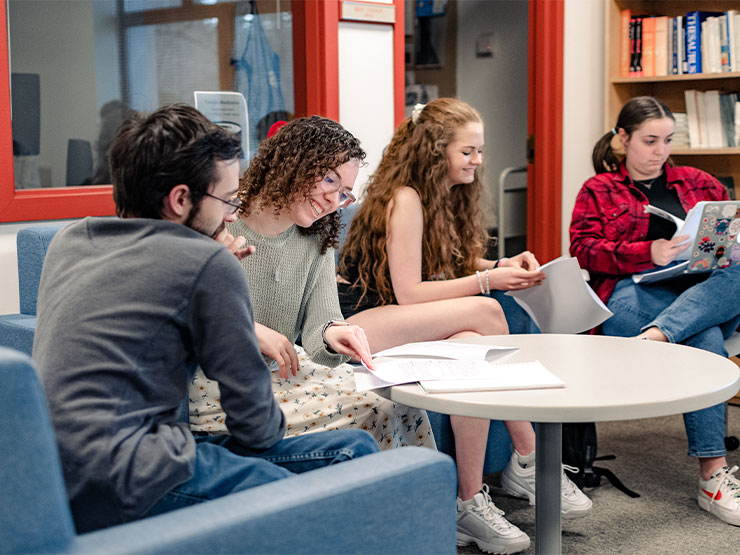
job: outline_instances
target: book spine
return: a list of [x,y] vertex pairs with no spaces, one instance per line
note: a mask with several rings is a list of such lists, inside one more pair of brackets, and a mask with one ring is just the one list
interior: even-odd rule
[[678,57],[679,53],[678,42],[678,38],[679,36],[677,26],[677,18],[672,18],[672,51],[671,70],[671,74],[678,74]]
[[634,76],[635,68],[635,34],[636,18],[632,17],[630,20],[629,34],[630,48],[630,56],[629,75],[630,77]]
[[699,12],[690,12],[686,14],[686,43],[687,65],[687,73],[692,74],[702,73],[702,65],[700,45],[700,34],[701,30],[699,20]]
[[647,17],[643,19],[642,44],[642,64],[643,76],[650,77],[655,75],[655,17]]
[[642,28],[643,18],[639,16],[636,20],[635,33],[635,76],[643,76],[642,59],[642,52],[643,48],[642,37]]
[[719,17],[720,44],[721,64],[721,72],[729,72],[731,67],[730,62],[730,48],[727,18],[726,14]]
[[685,22],[683,16],[677,16],[677,27],[679,35],[677,42],[679,51],[678,58],[679,62],[678,67],[678,73],[681,74],[687,73],[687,66],[685,46]]
[[656,18],[655,19],[655,54],[654,58],[655,72],[655,76],[663,76],[667,75],[667,52],[668,48],[667,41],[667,16],[661,16]]
[[631,11],[627,9],[621,10],[620,23],[620,76],[625,77],[629,76],[630,70],[630,56],[631,58],[630,42]]
[[691,148],[697,148],[701,147],[701,141],[696,102],[696,91],[691,89],[685,89],[684,91],[686,110],[687,114],[689,137],[689,143]]

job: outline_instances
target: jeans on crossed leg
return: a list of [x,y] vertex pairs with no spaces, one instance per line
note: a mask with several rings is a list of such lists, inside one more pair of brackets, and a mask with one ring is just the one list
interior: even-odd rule
[[336,431],[312,433],[284,439],[269,449],[259,451],[246,448],[229,435],[196,435],[196,455],[192,478],[169,492],[156,503],[144,516],[152,516],[224,496],[297,474],[349,460],[378,451],[378,444],[371,435],[361,430],[334,430]]
[[[669,340],[725,356],[724,339],[732,334],[740,322],[740,266],[713,272],[707,276],[689,276],[646,285],[636,285],[630,277],[619,281],[606,306],[615,314],[602,325],[603,334],[617,336],[635,336],[648,327],[657,326]],[[689,443],[689,455],[700,457],[725,456],[724,435],[724,403],[704,409],[684,414],[684,421]]]
[[506,295],[506,291],[498,290],[491,290],[490,296],[499,302],[503,310],[509,329],[509,334],[531,334],[540,333],[538,326],[527,313],[516,301],[513,297]]

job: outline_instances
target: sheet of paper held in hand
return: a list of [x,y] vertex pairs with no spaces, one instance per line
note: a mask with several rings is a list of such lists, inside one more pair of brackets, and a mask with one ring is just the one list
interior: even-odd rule
[[537,324],[542,333],[581,333],[601,324],[613,314],[603,303],[585,281],[576,259],[564,256],[548,262],[539,268],[548,276],[541,285],[518,291],[509,291],[505,294],[512,296]]

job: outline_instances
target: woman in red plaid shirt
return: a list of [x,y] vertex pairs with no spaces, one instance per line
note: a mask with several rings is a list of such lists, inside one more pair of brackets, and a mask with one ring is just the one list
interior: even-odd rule
[[[645,211],[649,204],[683,219],[696,202],[728,200],[727,190],[711,175],[695,168],[674,166],[669,158],[674,130],[674,118],[669,108],[657,98],[643,96],[630,99],[621,110],[615,128],[605,134],[595,145],[592,158],[596,175],[585,183],[577,196],[570,228],[570,252],[591,275],[592,286],[614,315],[601,326],[603,334],[681,343],[727,356],[723,341],[740,325],[740,265],[701,274],[688,274],[649,284],[635,284],[631,275],[671,264],[679,254],[690,246],[688,236],[673,237],[677,227],[672,221]],[[725,417],[724,404],[684,414],[690,456],[698,457],[701,476],[698,495],[699,506],[731,524],[740,526],[740,482],[733,475],[738,466],[728,469],[724,441]]]

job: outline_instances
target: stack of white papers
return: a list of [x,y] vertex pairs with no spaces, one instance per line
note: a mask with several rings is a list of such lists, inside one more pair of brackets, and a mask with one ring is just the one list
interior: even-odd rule
[[516,351],[517,347],[494,347],[482,345],[438,341],[432,342],[411,343],[383,351],[374,355],[375,372],[363,367],[355,367],[356,390],[360,391],[412,382],[420,382],[423,388],[430,392],[544,388],[555,387],[564,387],[564,383],[551,373],[538,361],[512,364],[490,362]]

